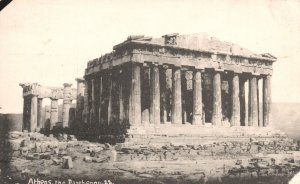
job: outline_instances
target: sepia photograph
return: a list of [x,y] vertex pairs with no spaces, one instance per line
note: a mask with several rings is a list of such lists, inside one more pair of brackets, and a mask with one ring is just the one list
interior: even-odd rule
[[150,0],[0,0],[0,184],[194,184],[300,184],[300,61],[298,56],[300,52],[300,0],[294,0]]

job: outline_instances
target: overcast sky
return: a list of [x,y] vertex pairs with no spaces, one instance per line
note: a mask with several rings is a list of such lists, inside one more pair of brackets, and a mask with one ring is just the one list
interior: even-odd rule
[[111,51],[113,46],[125,40],[129,34],[143,34],[147,36],[159,37],[165,34],[176,32],[182,34],[190,34],[202,32],[206,32],[211,36],[217,37],[222,40],[236,43],[257,53],[270,53],[279,59],[274,65],[274,71],[272,79],[272,92],[273,102],[300,102],[300,5],[300,1],[287,0],[267,1],[241,1],[237,0],[227,1],[178,1],[171,0],[131,1],[58,0],[14,0],[0,12],[0,105],[2,113],[17,113],[22,112],[22,89],[18,84],[22,82],[36,82],[48,86],[61,86],[65,82],[72,82],[74,87],[76,87],[75,77],[82,77],[88,60],[98,57],[107,52]]

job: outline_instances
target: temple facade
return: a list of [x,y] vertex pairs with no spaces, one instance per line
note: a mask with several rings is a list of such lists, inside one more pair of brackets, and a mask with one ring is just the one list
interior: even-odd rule
[[[277,59],[270,54],[256,54],[235,44],[221,41],[201,34],[187,35],[170,34],[157,38],[141,36],[130,36],[124,42],[114,46],[113,51],[89,62],[85,72],[86,93],[84,111],[86,115],[84,123],[97,125],[101,128],[109,130],[110,125],[115,127],[124,124],[130,127],[144,126],[153,124],[158,126],[162,124],[179,125],[183,124],[221,126],[245,126],[268,127],[271,122],[271,85],[272,65]],[[258,84],[261,79],[263,84],[261,90]],[[258,98],[261,93],[263,98]]]
[[[33,131],[39,128],[39,105],[42,98],[51,98],[51,122],[55,122],[55,101],[59,98],[64,99],[64,119],[70,118],[66,116],[70,101],[77,99],[76,116],[76,123],[82,127],[90,127],[101,135],[114,135],[123,134],[135,128],[142,130],[150,126],[158,127],[168,125],[168,127],[190,125],[198,129],[202,127],[268,127],[271,123],[271,87],[272,65],[277,59],[270,54],[256,54],[235,44],[218,40],[203,34],[184,35],[174,34],[168,34],[159,38],[155,38],[136,35],[128,37],[126,41],[114,46],[113,51],[88,62],[84,77],[77,79],[77,89],[72,89],[69,84],[65,84],[63,88],[58,89],[42,87],[36,84],[22,84],[24,97],[24,128]],[[63,120],[63,126],[69,125]],[[262,85],[258,85],[261,80]]]

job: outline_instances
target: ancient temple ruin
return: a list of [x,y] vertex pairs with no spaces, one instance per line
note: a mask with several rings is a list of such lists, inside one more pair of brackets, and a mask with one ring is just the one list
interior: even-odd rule
[[69,111],[71,106],[72,100],[77,100],[77,89],[71,88],[72,84],[68,83],[64,83],[62,88],[56,87],[49,87],[43,86],[37,83],[21,83],[20,85],[23,89],[23,97],[24,101],[23,106],[23,130],[26,130],[30,132],[34,132],[38,131],[42,128],[46,127],[45,123],[42,118],[43,104],[43,99],[47,98],[51,98],[50,119],[50,123],[48,128],[51,129],[58,123],[58,100],[63,98],[63,110],[62,127],[70,127],[69,120],[69,116],[70,112]]
[[[205,127],[262,127],[268,127],[271,123],[271,85],[272,65],[277,59],[270,54],[256,54],[235,44],[218,40],[203,34],[184,35],[174,34],[168,34],[158,38],[139,36],[129,36],[127,40],[113,47],[113,51],[88,62],[85,72],[84,79],[77,79],[78,84],[77,89],[71,89],[71,85],[65,84],[63,88],[46,88],[36,84],[30,85],[22,84],[24,96],[24,126],[30,131],[34,131],[39,125],[38,117],[41,98],[51,98],[53,105],[51,109],[51,122],[55,122],[55,99],[64,98],[64,112],[68,110],[68,105],[71,100],[77,99],[76,118],[77,126],[97,128],[99,135],[119,135],[135,132],[135,134],[146,134],[151,128],[155,132],[160,129],[169,129],[176,126],[179,132],[188,126],[190,131],[200,131]],[[261,80],[263,84],[261,89],[257,83]],[[64,120],[63,126],[69,126]],[[65,112],[64,119],[68,117]],[[261,93],[263,98],[258,98]]]

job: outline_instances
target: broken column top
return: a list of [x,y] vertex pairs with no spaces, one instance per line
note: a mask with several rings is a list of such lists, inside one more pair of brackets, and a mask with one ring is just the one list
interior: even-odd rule
[[86,81],[82,78],[76,78],[75,80],[78,82],[83,82]]
[[66,89],[66,87],[71,87],[72,85],[72,83],[63,83],[63,85]]

